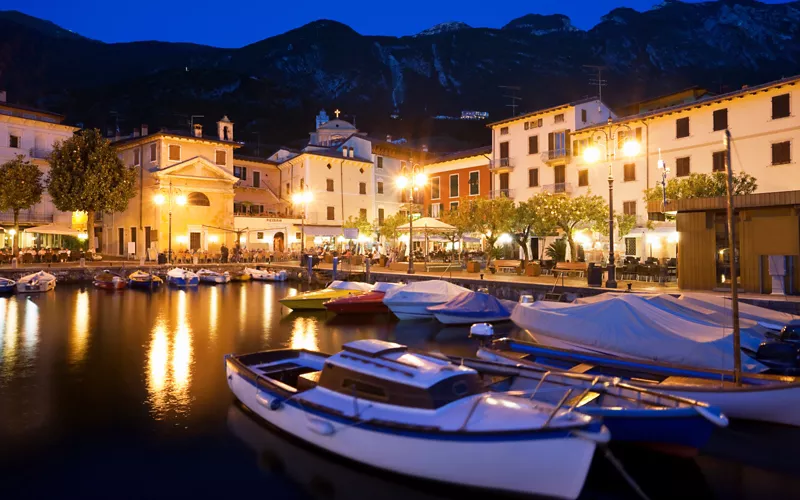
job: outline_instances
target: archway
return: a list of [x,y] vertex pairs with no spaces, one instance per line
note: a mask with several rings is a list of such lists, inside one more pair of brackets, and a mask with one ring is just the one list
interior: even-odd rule
[[204,194],[200,192],[193,192],[188,195],[187,200],[188,205],[195,206],[210,206],[210,201],[208,197]]
[[273,238],[273,248],[275,252],[284,252],[284,245],[285,237],[283,232],[276,232]]

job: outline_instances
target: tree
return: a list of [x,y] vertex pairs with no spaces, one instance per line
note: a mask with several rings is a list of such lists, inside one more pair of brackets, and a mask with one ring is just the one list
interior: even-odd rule
[[136,193],[136,168],[125,166],[108,140],[104,139],[98,129],[83,131],[64,141],[56,143],[50,158],[51,167],[48,184],[48,190],[56,209],[67,212],[82,211],[87,213],[87,231],[90,250],[94,248],[94,230],[93,223],[96,212],[120,212],[126,210],[129,201]]
[[[685,177],[671,179],[667,182],[666,189],[667,200],[676,200],[694,198],[718,197],[727,195],[727,175],[721,171],[710,174],[693,173]],[[752,194],[758,188],[756,178],[744,172],[740,172],[733,175],[733,187],[734,195]],[[661,185],[644,190],[644,201],[663,201],[663,190]]]
[[548,247],[544,253],[551,259],[556,262],[563,262],[566,258],[567,243],[565,238],[559,238],[552,242]]
[[461,200],[457,208],[446,211],[441,215],[440,220],[454,227],[454,230],[440,233],[452,244],[453,253],[457,258],[458,254],[455,249],[455,243],[461,240],[465,233],[471,232],[473,225],[471,215],[469,209],[469,204],[468,200]]
[[402,213],[398,212],[390,216],[384,218],[382,226],[375,221],[374,225],[377,229],[379,236],[383,236],[387,241],[394,241],[398,238],[399,234],[398,228],[408,222],[407,217]]
[[[534,195],[526,203],[530,212],[531,223],[530,234],[532,236],[544,237],[555,233],[559,227],[554,216],[551,212],[550,199],[553,195],[545,192]],[[544,246],[541,253],[544,254]]]
[[515,208],[514,215],[511,224],[511,233],[516,243],[521,247],[523,252],[522,267],[525,268],[530,257],[529,253],[528,244],[536,217],[536,206],[530,200],[518,203]]
[[601,196],[591,195],[584,195],[572,197],[561,194],[544,194],[537,201],[541,215],[547,224],[552,224],[563,231],[572,251],[576,252],[574,233],[578,226],[587,226],[594,230],[602,231],[608,220],[608,207]]
[[493,249],[499,237],[503,234],[511,231],[515,212],[515,205],[514,201],[506,197],[502,197],[494,199],[477,198],[468,204],[468,209],[471,219],[470,229],[475,232],[481,233],[485,238],[486,246],[487,268],[493,256]]
[[[13,213],[14,230],[19,234],[19,226],[18,222],[20,210],[27,209],[40,202],[44,187],[42,181],[43,174],[37,166],[26,160],[23,155],[19,155],[0,166],[0,210],[4,211],[9,210]],[[18,237],[13,237],[13,252],[16,256],[18,250]]]
[[[627,235],[636,225],[636,216],[631,214],[615,214],[615,227],[617,230],[617,237],[620,239]],[[608,228],[606,224],[601,227],[597,227],[597,231],[607,237],[608,235]]]
[[366,216],[361,215],[357,218],[352,217],[354,216],[349,216],[348,219],[343,222],[343,228],[354,228],[358,229],[359,235],[363,235],[367,236],[372,234],[374,232],[372,224],[366,219]]

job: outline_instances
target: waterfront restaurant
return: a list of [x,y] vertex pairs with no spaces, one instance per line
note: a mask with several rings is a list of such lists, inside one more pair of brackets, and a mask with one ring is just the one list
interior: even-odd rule
[[[734,196],[738,272],[739,289],[751,293],[800,294],[800,191],[785,191]],[[678,285],[682,290],[730,290],[730,253],[728,241],[726,197],[675,200],[667,203],[666,211],[675,215],[678,235]],[[650,203],[649,211],[654,212],[661,209],[661,201]]]

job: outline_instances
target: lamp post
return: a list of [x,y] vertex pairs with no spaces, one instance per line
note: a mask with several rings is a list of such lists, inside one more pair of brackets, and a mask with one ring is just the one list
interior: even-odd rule
[[657,168],[661,171],[662,201],[662,213],[666,211],[666,204],[667,200],[666,193],[667,176],[670,172],[670,168],[666,164],[664,160],[661,157],[660,148],[659,150],[659,158],[657,164]]
[[[632,129],[627,125],[613,125],[611,117],[609,117],[606,128],[598,130],[592,138],[596,144],[604,138],[605,159],[608,163],[609,209],[609,252],[608,275],[605,288],[618,288],[615,276],[614,239],[613,176],[613,162],[617,154],[616,147],[619,130],[624,129],[628,135],[632,135]],[[627,157],[636,156],[640,150],[640,146],[638,142],[632,139],[627,139],[622,146],[622,154]],[[597,146],[590,146],[585,149],[583,156],[587,163],[595,163],[601,160],[601,153]]]
[[304,190],[304,191],[298,193],[292,194],[292,201],[294,205],[302,205],[303,211],[301,221],[301,250],[300,248],[301,256],[301,260],[304,250],[305,237],[304,232],[304,224],[306,216],[308,204],[313,200],[313,195],[311,191]]
[[153,201],[157,206],[161,206],[165,203],[168,203],[169,222],[168,225],[168,263],[172,264],[172,217],[173,197],[175,205],[184,206],[187,202],[187,198],[176,189],[176,191],[173,196],[173,192],[172,181],[169,182],[168,190],[160,192],[154,196]]
[[412,163],[410,168],[403,168],[396,180],[397,187],[401,190],[408,189],[409,240],[409,257],[407,274],[414,274],[413,259],[413,218],[414,192],[422,188],[427,182],[427,176],[423,173],[420,165]]

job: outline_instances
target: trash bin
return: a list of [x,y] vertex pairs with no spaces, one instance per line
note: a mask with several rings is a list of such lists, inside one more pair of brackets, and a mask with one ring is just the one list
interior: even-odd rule
[[587,276],[588,286],[593,287],[598,287],[602,286],[603,268],[599,266],[594,263],[589,263],[587,269]]
[[539,263],[533,262],[528,262],[526,269],[526,275],[535,277],[536,276],[540,276],[541,274],[541,267]]
[[471,261],[467,263],[467,272],[472,273],[479,273],[480,271],[480,263],[476,261]]
[[158,264],[161,265],[166,264],[167,262],[167,258],[165,253],[159,253],[158,256]]

